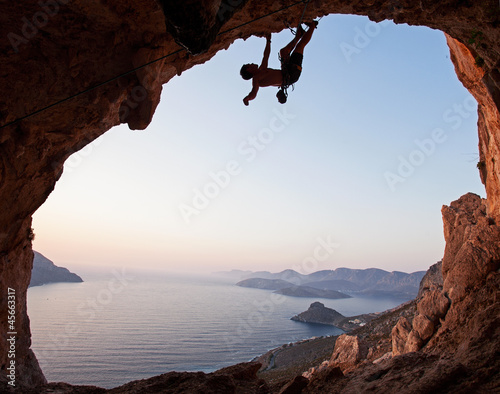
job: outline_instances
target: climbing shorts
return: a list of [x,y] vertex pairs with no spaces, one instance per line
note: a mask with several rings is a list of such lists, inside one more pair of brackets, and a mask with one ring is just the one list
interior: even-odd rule
[[281,68],[283,76],[284,85],[287,86],[291,85],[298,81],[301,74],[302,68],[303,55],[301,53],[297,53],[293,52],[287,62],[282,62]]

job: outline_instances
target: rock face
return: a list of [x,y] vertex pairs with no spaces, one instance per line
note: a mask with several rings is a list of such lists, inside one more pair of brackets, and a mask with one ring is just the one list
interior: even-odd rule
[[[411,315],[402,315],[392,329],[392,354],[388,353],[374,360],[378,345],[384,347],[383,340],[377,345],[369,340],[373,333],[364,335],[358,330],[341,342],[337,341],[329,367],[339,367],[349,374],[331,380],[320,374],[311,376],[309,384],[302,392],[306,393],[323,392],[339,393],[352,392],[416,393],[425,392],[442,393],[455,392],[496,392],[500,386],[500,360],[497,356],[500,352],[500,261],[500,228],[487,213],[486,201],[473,194],[468,194],[442,209],[446,242],[446,247],[442,265],[442,280],[439,274],[439,263],[431,268],[422,282],[420,297],[416,301],[416,308]],[[367,344],[369,348],[366,356],[362,346]]]
[[422,279],[420,283],[419,290],[417,297],[418,298],[422,297],[424,293],[428,290],[442,289],[443,284],[442,267],[442,261],[439,262],[431,266],[426,273]]
[[[63,163],[71,154],[81,149],[115,125],[126,122],[132,129],[144,129],[150,122],[160,98],[161,85],[196,64],[201,64],[237,39],[283,30],[283,20],[295,21],[302,8],[302,2],[208,0],[204,1],[105,0],[101,1],[73,0],[49,0],[45,2],[4,2],[0,19],[0,53],[2,67],[0,77],[0,197],[3,206],[0,212],[0,316],[7,316],[7,299],[8,287],[16,290],[16,359],[18,387],[30,387],[45,381],[30,347],[30,334],[26,303],[26,294],[33,262],[31,216],[52,191],[63,170]],[[309,3],[305,19],[336,12],[365,15],[376,21],[391,19],[398,23],[429,26],[447,33],[451,56],[459,77],[477,99],[479,116],[480,173],[488,194],[487,209],[489,220],[500,220],[500,172],[497,164],[500,159],[500,74],[499,70],[500,50],[499,6],[497,0],[473,1],[452,0],[436,2],[425,0],[419,2],[314,0]],[[445,285],[452,303],[447,315],[454,316],[454,303],[465,305],[470,299],[466,292],[479,286],[486,288],[492,277],[487,276],[487,281],[464,284],[462,280],[479,280],[495,262],[486,262],[477,270],[460,275],[451,265],[456,260],[443,259]],[[0,384],[6,384],[8,322],[3,317],[0,321]],[[138,67],[158,58],[162,59],[133,72]],[[480,257],[496,254],[483,248]],[[193,53],[204,53],[197,56],[190,55],[183,48]],[[470,256],[477,257],[474,250],[469,250]],[[459,222],[448,228],[460,228]],[[468,239],[466,233],[460,239]]]
[[406,317],[402,317],[392,331],[392,355],[398,355],[419,350],[431,337],[450,306],[450,302],[443,289],[442,260],[429,268],[421,282],[418,296],[417,313],[410,321]]
[[345,316],[330,308],[326,308],[323,303],[317,302],[313,302],[310,306],[308,310],[297,315],[291,318],[291,320],[305,322],[310,323],[314,323],[332,325],[336,325],[346,318]]
[[[477,195],[470,193],[448,206],[444,206],[442,210],[446,243],[445,253],[442,264],[442,283],[438,271],[439,265],[433,267],[426,280],[422,282],[421,292],[417,305],[417,313],[411,325],[407,320],[401,320],[393,331],[393,354],[397,355],[418,350],[425,346],[434,335],[439,336],[450,330],[458,331],[464,327],[458,327],[458,322],[463,322],[463,310],[463,306],[475,291],[482,286],[490,275],[495,275],[500,266],[500,228],[496,225],[494,220],[486,214],[486,202]],[[437,339],[433,339],[434,345]]]
[[55,266],[53,262],[45,257],[41,254],[35,251],[34,254],[33,268],[29,287],[52,283],[65,282],[73,282],[78,283],[83,281],[81,277],[71,272],[67,268]]
[[329,367],[337,367],[341,369],[344,374],[356,368],[357,364],[366,358],[368,354],[368,347],[359,337],[343,334],[337,339],[333,353],[329,363]]

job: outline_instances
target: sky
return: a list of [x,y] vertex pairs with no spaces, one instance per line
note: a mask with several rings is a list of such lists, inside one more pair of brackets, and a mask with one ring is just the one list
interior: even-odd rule
[[[66,161],[64,174],[45,204],[34,214],[35,249],[59,265],[75,270],[96,267],[201,273],[232,269],[280,271],[289,267],[305,274],[322,269],[374,267],[407,272],[425,270],[443,257],[444,243],[441,208],[470,191],[486,197],[477,170],[478,154],[476,102],[457,79],[443,33],[428,28],[396,25],[389,21],[377,24],[359,16],[333,15],[323,18],[305,50],[302,74],[286,105],[280,105],[275,96],[277,88],[261,88],[256,99],[246,108],[241,100],[251,91],[251,83],[240,78],[239,69],[243,63],[260,63],[265,44],[264,37],[238,41],[205,64],[194,67],[166,84],[152,122],[145,131],[130,131],[125,124],[114,128]],[[289,30],[273,35],[270,67],[279,68],[278,50],[294,37]]]

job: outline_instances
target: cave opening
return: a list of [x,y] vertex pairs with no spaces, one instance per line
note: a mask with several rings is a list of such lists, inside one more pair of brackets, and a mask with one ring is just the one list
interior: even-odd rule
[[[202,67],[195,67],[165,86],[162,99],[152,123],[145,132],[131,132],[123,125],[113,129],[67,160],[64,174],[50,198],[34,215],[35,248],[74,271],[92,266],[134,269],[140,260],[141,270],[162,271],[167,260],[170,270],[200,272],[238,268],[277,271],[295,267],[303,270],[371,267],[408,272],[424,270],[441,258],[444,246],[440,207],[469,191],[485,195],[477,173],[477,118],[475,101],[456,78],[443,35],[428,28],[400,26],[387,22],[376,24],[363,17],[331,15],[322,19],[314,38],[305,51],[304,70],[285,108],[276,102],[274,89],[262,91],[248,109],[241,102],[250,86],[238,76],[239,66],[250,61],[260,61],[265,39],[252,38],[237,42]],[[329,238],[337,245],[327,259],[303,265],[320,238]],[[271,62],[278,66],[277,50],[291,38],[287,31],[274,35]],[[47,353],[37,332],[37,320],[32,316],[33,349],[37,355]],[[52,362],[38,358],[49,380],[65,380],[56,367],[51,375]]]

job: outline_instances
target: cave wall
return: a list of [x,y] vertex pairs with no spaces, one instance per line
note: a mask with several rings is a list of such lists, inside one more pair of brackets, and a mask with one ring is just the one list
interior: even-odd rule
[[[302,12],[303,2],[283,0],[181,0],[46,0],[3,3],[0,15],[0,92],[0,126],[0,150],[0,297],[0,384],[5,384],[9,359],[7,355],[7,288],[16,289],[16,384],[31,386],[45,381],[30,347],[29,321],[26,306],[26,294],[32,267],[32,242],[31,216],[50,194],[62,173],[64,160],[118,123],[127,123],[131,129],[145,129],[150,122],[160,99],[162,85],[196,64],[202,64],[237,39],[279,31],[285,28],[282,20],[294,23]],[[305,19],[335,13],[366,15],[375,21],[390,19],[398,23],[427,26],[446,32],[457,75],[478,101],[480,150],[479,170],[487,191],[489,215],[496,220],[500,219],[500,175],[496,163],[500,158],[499,110],[500,106],[500,51],[499,4],[496,0],[474,1],[467,0],[445,1],[367,1],[310,0]],[[89,91],[20,121],[16,120],[91,87]],[[126,73],[161,56],[165,58],[137,71]],[[252,20],[286,7],[283,11],[248,24]]]

